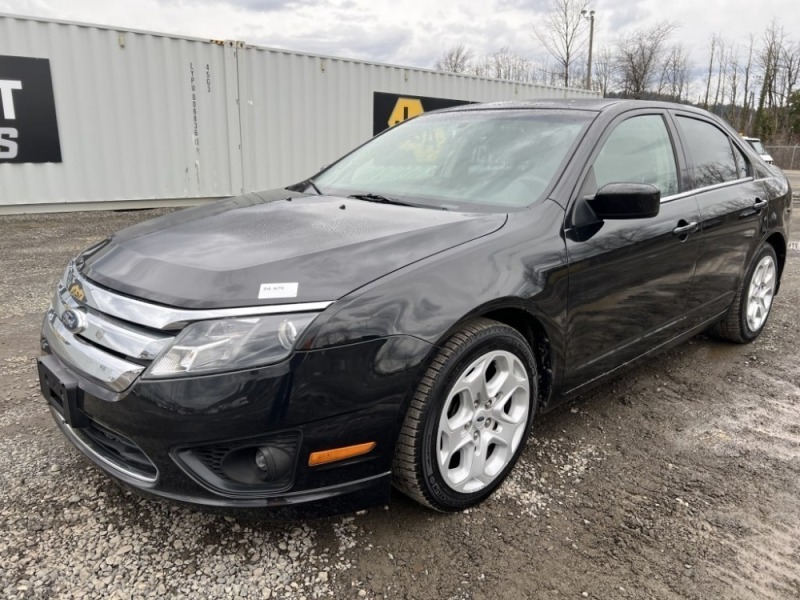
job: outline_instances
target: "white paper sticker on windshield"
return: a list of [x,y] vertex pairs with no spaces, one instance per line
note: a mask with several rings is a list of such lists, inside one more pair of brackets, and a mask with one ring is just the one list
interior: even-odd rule
[[294,298],[297,297],[299,284],[296,282],[291,283],[261,283],[258,296],[259,299]]

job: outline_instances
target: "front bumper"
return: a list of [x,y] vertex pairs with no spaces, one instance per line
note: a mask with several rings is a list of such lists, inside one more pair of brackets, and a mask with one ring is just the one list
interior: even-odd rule
[[[390,469],[402,413],[419,367],[431,346],[414,338],[398,336],[340,347],[296,354],[289,360],[278,365],[232,373],[161,380],[136,379],[127,390],[115,394],[88,378],[66,360],[53,353],[40,358],[40,383],[56,422],[68,440],[101,469],[114,478],[145,493],[192,504],[213,507],[268,509],[272,516],[284,517],[320,515],[351,511],[388,502],[390,491]],[[232,482],[220,468],[231,449],[251,449],[275,443],[278,438],[292,450],[291,472],[272,487],[256,480],[249,486],[246,478]],[[311,452],[374,441],[372,452],[328,465],[308,466]],[[186,460],[187,452],[203,458],[205,466]],[[51,333],[52,321],[45,318],[45,340]]]
[[95,465],[119,481],[145,494],[176,502],[213,508],[258,509],[268,509],[270,517],[292,518],[324,516],[355,511],[389,502],[391,480],[389,471],[358,480],[315,489],[290,492],[275,496],[266,496],[259,498],[239,499],[210,496],[204,493],[194,494],[190,491],[170,491],[169,486],[159,485],[158,480],[144,480],[108,458],[78,430],[73,429],[56,409],[50,408],[53,418],[65,437]]

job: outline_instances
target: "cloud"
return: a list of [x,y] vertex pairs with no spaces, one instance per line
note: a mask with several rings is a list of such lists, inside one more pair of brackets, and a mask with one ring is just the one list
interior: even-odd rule
[[497,10],[517,10],[538,13],[547,13],[550,9],[552,0],[495,0],[494,5]]
[[295,9],[301,6],[307,6],[322,3],[311,0],[229,0],[229,3],[237,7],[256,12],[269,12],[281,10],[288,10]]
[[615,38],[624,30],[642,27],[648,20],[647,18],[650,12],[647,6],[648,0],[628,0],[624,2],[618,1],[616,7],[608,4],[604,5],[606,7],[604,11],[598,11],[596,14],[596,23],[599,29],[601,27]]
[[266,13],[288,10],[293,10],[303,6],[320,5],[327,4],[321,0],[162,0],[163,4],[168,5],[170,4],[184,7],[188,10],[200,4],[221,4],[247,11]]
[[379,62],[395,62],[397,49],[411,43],[412,33],[401,28],[377,30],[366,23],[351,23],[346,25],[330,26],[306,30],[301,32],[293,31],[267,35],[254,31],[247,36],[249,41],[255,44],[303,52],[315,53],[347,58],[354,58]]
[[[467,3],[462,0],[438,0],[424,4],[416,0],[126,0],[69,0],[0,0],[0,12],[97,23],[123,28],[142,29],[210,39],[235,39],[264,46],[279,46],[293,50],[430,68],[445,49],[461,43],[472,49],[477,56],[491,53],[505,46],[532,60],[539,60],[545,53],[531,31],[548,10],[550,0],[493,0]],[[596,10],[595,47],[614,45],[622,31],[649,27],[666,18],[684,25],[671,41],[684,43],[696,64],[706,61],[708,36],[720,32],[730,44],[746,44],[751,31],[759,37],[772,18],[789,23],[798,16],[797,0],[773,0],[761,3],[745,0],[719,0],[703,3],[692,0],[599,0],[592,0],[589,5]],[[798,32],[786,30],[797,42]]]

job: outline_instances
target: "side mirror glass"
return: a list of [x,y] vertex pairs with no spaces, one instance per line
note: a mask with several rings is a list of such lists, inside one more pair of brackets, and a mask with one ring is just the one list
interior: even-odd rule
[[640,183],[609,183],[602,187],[593,198],[587,198],[586,200],[598,219],[632,219],[651,218],[658,215],[660,207],[660,190],[653,185]]

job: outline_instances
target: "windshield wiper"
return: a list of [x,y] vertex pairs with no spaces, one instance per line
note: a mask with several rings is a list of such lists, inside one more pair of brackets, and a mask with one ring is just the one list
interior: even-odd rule
[[378,194],[368,193],[363,193],[361,194],[354,194],[347,196],[350,198],[372,202],[408,206],[415,206],[397,199]]

